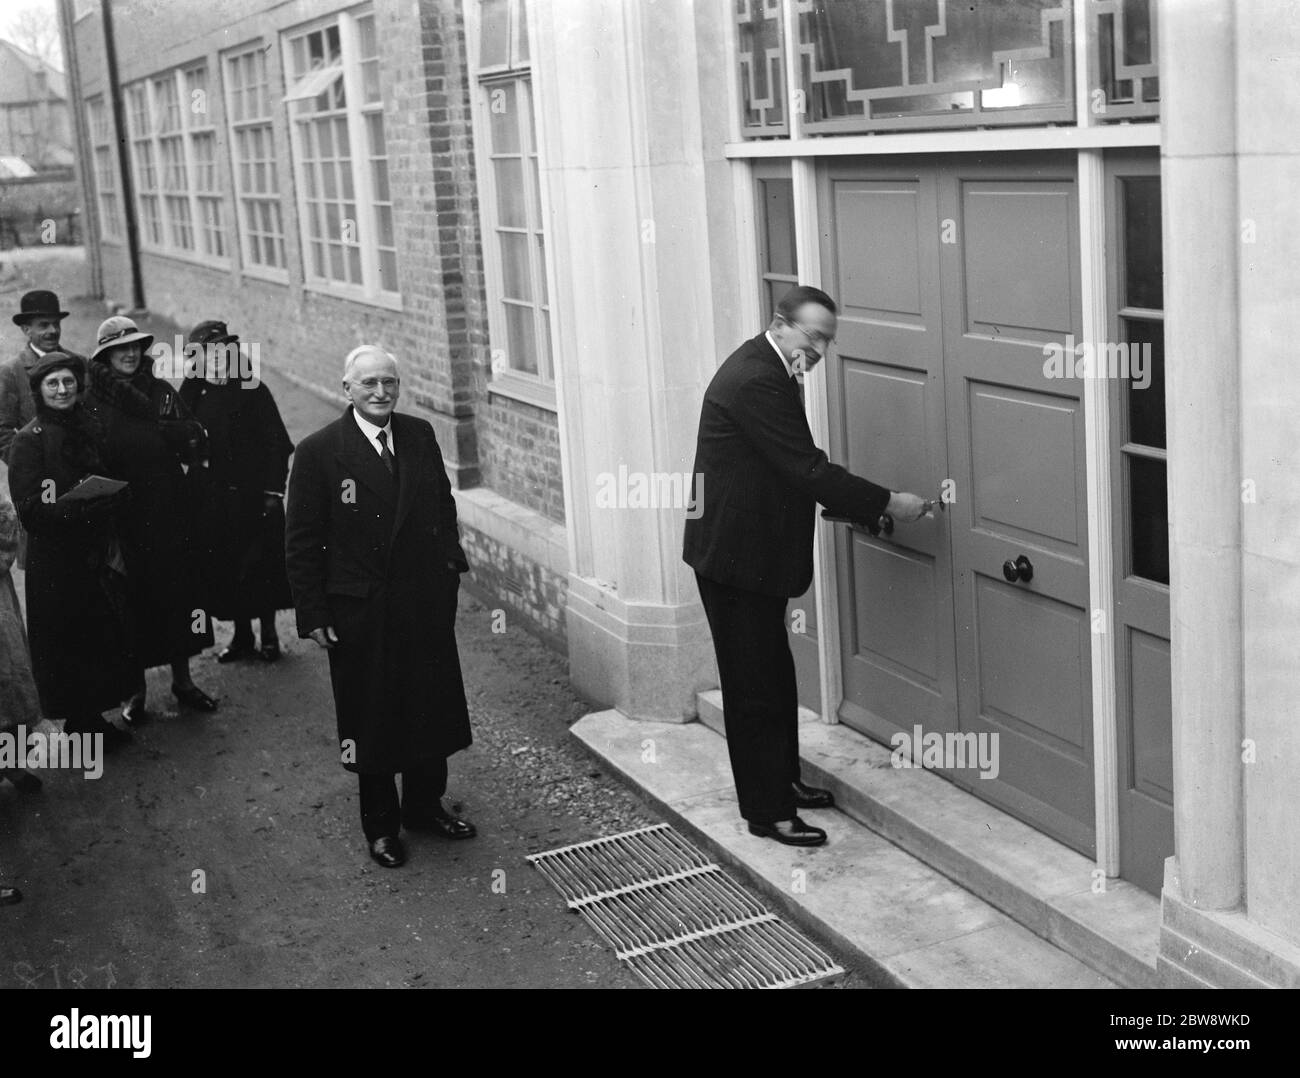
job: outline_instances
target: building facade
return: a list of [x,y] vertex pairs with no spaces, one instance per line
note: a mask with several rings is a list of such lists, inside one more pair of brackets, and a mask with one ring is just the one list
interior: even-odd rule
[[[1291,841],[1300,671],[1292,629],[1300,609],[1300,449],[1289,432],[1300,383],[1281,342],[1297,310],[1295,209],[1300,22],[1286,0],[1034,0],[978,5],[916,0],[436,0],[340,8],[328,0],[222,6],[112,4],[122,122],[115,120],[98,9],[77,17],[69,0],[108,297],[130,295],[127,229],[137,228],[147,304],[184,322],[222,315],[264,347],[266,362],[304,383],[332,390],[345,348],[371,338],[408,358],[408,401],[434,422],[448,459],[479,583],[567,647],[574,686],[594,702],[638,720],[691,721],[716,677],[707,625],[680,545],[701,397],[720,360],[765,324],[782,292],[796,281],[822,285],[842,304],[838,345],[806,382],[810,427],[832,458],[880,483],[941,499],[934,517],[875,536],[841,525],[819,524],[814,587],[789,606],[803,705],[875,742],[914,732],[998,737],[998,778],[949,769],[951,783],[1081,856],[1148,921],[1151,973],[1171,984],[1296,984],[1300,974],[1300,849]],[[129,146],[131,199],[124,198],[118,146]]]
[[[544,267],[546,255],[532,136],[527,42],[521,31],[508,54],[479,57],[479,35],[468,35],[460,1],[342,5],[331,0],[279,3],[112,2],[107,26],[99,3],[62,4],[74,65],[89,211],[100,240],[94,272],[109,303],[144,307],[188,326],[206,318],[225,318],[243,341],[259,345],[261,362],[338,401],[342,358],[358,342],[380,342],[404,363],[404,406],[432,421],[457,490],[475,586],[495,597],[499,607],[562,646],[565,579],[564,511]],[[481,111],[500,148],[484,145],[477,161],[471,116]],[[515,29],[504,19],[486,29],[489,48]],[[110,38],[117,66],[115,83],[109,76]],[[491,189],[493,213],[479,216]]]

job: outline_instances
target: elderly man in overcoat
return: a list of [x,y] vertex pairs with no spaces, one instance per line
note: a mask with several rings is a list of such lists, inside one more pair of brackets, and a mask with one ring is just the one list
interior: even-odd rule
[[[400,828],[429,830],[451,839],[473,838],[475,827],[443,808],[448,757],[472,743],[454,628],[460,573],[469,569],[459,538],[456,506],[433,429],[426,420],[395,412],[401,387],[396,359],[377,346],[356,347],[345,360],[342,389],[351,403],[342,416],[300,443],[288,488],[286,540],[287,569],[295,603],[298,633],[328,650],[342,765],[359,776],[361,819],[372,858],[383,867],[399,867],[405,860]],[[400,803],[394,779],[397,773],[403,775]]]

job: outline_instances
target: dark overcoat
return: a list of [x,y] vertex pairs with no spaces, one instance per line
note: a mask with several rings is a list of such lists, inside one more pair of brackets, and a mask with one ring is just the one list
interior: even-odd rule
[[198,577],[193,498],[182,462],[196,462],[203,433],[168,382],[146,375],[127,381],[115,378],[101,361],[90,362],[85,405],[100,429],[106,476],[127,481],[132,494],[121,524],[121,541],[126,564],[137,658],[144,669],[198,654],[213,643],[212,619],[206,610]]
[[11,449],[9,477],[11,495],[29,535],[25,584],[32,665],[44,714],[50,718],[85,718],[121,704],[133,691],[140,670],[133,657],[122,560],[116,548],[116,516],[120,508],[102,501],[90,508],[86,503],[57,503],[56,499],[97,468],[93,455],[69,445],[86,419],[78,413],[59,423],[37,416],[16,434]]
[[874,529],[890,498],[890,491],[834,464],[814,442],[795,382],[764,333],[742,344],[719,368],[706,391],[700,418],[692,491],[694,509],[685,523],[683,557],[700,575],[733,587],[776,597],[792,597],[804,594],[812,580],[816,503]]
[[433,429],[426,420],[396,413],[391,417],[398,476],[394,478],[362,434],[350,407],[341,418],[305,439],[296,449],[287,502],[286,561],[295,604],[298,634],[305,639],[313,630],[332,625],[340,643],[328,652],[342,763],[350,772],[388,774],[428,765],[470,745],[471,734],[454,629],[460,572],[469,570],[459,539],[456,506]]
[[266,494],[284,494],[292,445],[270,389],[264,384],[232,380],[221,386],[193,377],[180,386],[180,398],[207,433],[208,467],[196,469],[197,533],[205,605],[213,617],[224,620],[248,619],[293,606],[284,563],[284,504],[268,511]]

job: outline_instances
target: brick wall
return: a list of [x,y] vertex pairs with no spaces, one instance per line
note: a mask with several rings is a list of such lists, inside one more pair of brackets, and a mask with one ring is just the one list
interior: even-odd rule
[[468,581],[471,591],[491,608],[504,609],[507,628],[521,622],[559,652],[567,651],[564,612],[567,600],[567,580],[519,554],[506,544],[479,530],[461,523],[461,542],[471,565]]

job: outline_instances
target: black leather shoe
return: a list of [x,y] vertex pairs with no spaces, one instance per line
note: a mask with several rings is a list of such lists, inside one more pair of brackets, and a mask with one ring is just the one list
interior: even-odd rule
[[794,792],[796,809],[813,809],[830,808],[834,806],[834,798],[829,790],[808,786],[800,781],[796,781],[792,784]]
[[278,641],[262,645],[259,649],[257,653],[261,660],[268,663],[273,663],[278,661],[281,657],[282,652]]
[[226,664],[238,661],[254,659],[257,655],[257,651],[251,642],[247,643],[232,643],[217,654],[216,661],[220,664]]
[[405,851],[400,839],[394,836],[382,836],[370,844],[370,856],[376,863],[386,868],[394,868],[402,866],[406,859]]
[[19,903],[22,899],[22,893],[17,887],[0,887],[0,905],[9,905]]
[[470,822],[450,814],[441,805],[432,813],[413,816],[404,819],[404,826],[411,830],[422,831],[430,831],[449,839],[466,839],[475,837],[477,833],[476,828]]
[[789,820],[763,824],[749,823],[748,828],[750,833],[761,837],[772,838],[783,844],[794,846],[817,846],[826,842],[827,836],[825,830],[807,825],[796,815]]
[[192,685],[185,688],[179,688],[173,685],[172,694],[180,704],[193,710],[209,712],[217,711],[218,703],[197,687]]

